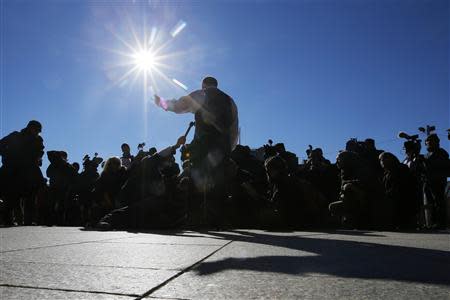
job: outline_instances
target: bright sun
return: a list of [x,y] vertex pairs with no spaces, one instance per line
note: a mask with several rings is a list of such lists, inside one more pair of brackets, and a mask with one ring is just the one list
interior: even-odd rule
[[134,59],[134,63],[136,67],[140,69],[142,71],[148,71],[148,72],[154,69],[156,65],[156,58],[155,54],[148,50],[144,50],[138,52],[133,55]]
[[[131,37],[134,38],[134,43],[130,43],[128,38],[121,37],[118,33],[111,31],[114,36],[126,47],[128,51],[124,51],[121,49],[106,49],[123,57],[125,59],[112,66],[117,67],[126,68],[125,73],[114,79],[113,85],[121,85],[129,83],[133,83],[140,77],[143,79],[144,95],[149,91],[156,93],[159,89],[156,83],[161,79],[170,84],[181,88],[186,91],[188,89],[186,85],[174,78],[166,75],[165,71],[177,69],[174,66],[166,64],[170,58],[174,58],[184,53],[181,51],[175,52],[169,47],[173,40],[186,27],[186,23],[181,19],[170,32],[169,39],[167,33],[152,26],[150,33],[145,26],[142,29],[143,37],[139,38],[137,33],[139,32],[131,23]],[[170,62],[174,61],[170,59]]]

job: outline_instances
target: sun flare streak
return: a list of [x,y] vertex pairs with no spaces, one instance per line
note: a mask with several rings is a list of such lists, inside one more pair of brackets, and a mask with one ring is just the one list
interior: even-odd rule
[[181,20],[177,23],[177,25],[172,29],[171,33],[172,37],[174,37],[178,35],[187,25],[187,23]]
[[173,82],[184,90],[187,91],[188,89],[188,87],[176,79],[174,77],[172,80]]

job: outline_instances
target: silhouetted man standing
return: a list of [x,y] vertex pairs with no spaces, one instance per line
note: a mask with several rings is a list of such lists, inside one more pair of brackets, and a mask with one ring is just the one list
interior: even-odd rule
[[[188,147],[190,154],[189,160],[192,164],[191,175],[193,182],[198,189],[207,193],[209,199],[214,199],[215,204],[210,201],[210,207],[214,205],[213,211],[221,211],[220,206],[222,205],[225,194],[224,162],[236,145],[238,136],[238,113],[237,108],[232,98],[218,88],[218,83],[216,79],[212,77],[205,77],[202,82],[202,89],[193,92],[176,100],[164,100],[155,94],[155,104],[161,107],[165,110],[177,113],[195,113],[195,132],[194,139]],[[216,213],[212,212],[214,222],[220,223],[220,217]]]
[[0,154],[2,157],[2,166],[0,170],[1,185],[1,191],[5,204],[4,219],[5,225],[12,225],[13,221],[12,214],[14,209],[18,208],[21,198],[25,198],[25,223],[31,223],[29,212],[32,201],[32,196],[45,181],[39,168],[41,163],[44,152],[43,138],[39,135],[42,130],[42,125],[37,121],[31,120],[26,127],[19,132],[15,131],[0,140]]
[[429,177],[429,185],[434,197],[436,207],[435,220],[439,228],[444,229],[446,228],[447,214],[447,205],[445,195],[445,190],[447,182],[447,177],[450,176],[450,166],[449,155],[446,150],[440,147],[440,138],[435,134],[431,134],[426,138],[425,142],[428,153],[425,156]]
[[212,77],[205,77],[202,82],[202,89],[193,92],[176,100],[164,100],[155,94],[155,101],[156,105],[161,107],[165,110],[177,113],[194,113],[196,125],[194,138],[191,144],[192,147],[196,146],[197,156],[200,160],[204,155],[208,157],[212,164],[216,164],[220,162],[222,158],[231,153],[237,143],[238,129],[238,115],[237,108],[232,98],[219,89],[217,80]]

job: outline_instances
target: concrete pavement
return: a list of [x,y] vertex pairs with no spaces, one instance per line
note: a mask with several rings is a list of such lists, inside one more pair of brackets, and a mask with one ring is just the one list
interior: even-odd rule
[[296,298],[317,299],[349,298],[354,299],[450,299],[450,232],[414,233],[348,231],[312,232],[271,232],[255,230],[211,231],[157,231],[136,233],[123,231],[85,231],[79,228],[67,227],[15,227],[0,229],[0,299],[222,299],[292,299]]

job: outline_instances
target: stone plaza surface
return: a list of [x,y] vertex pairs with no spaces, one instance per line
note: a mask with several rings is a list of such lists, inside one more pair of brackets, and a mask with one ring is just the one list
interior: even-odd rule
[[85,231],[81,228],[65,227],[15,227],[0,229],[0,299],[252,299],[256,298],[273,299],[333,299],[337,298],[354,299],[450,299],[450,235],[448,231],[413,233],[361,231],[273,232],[257,230],[207,231],[162,231],[140,232],[112,231]]

